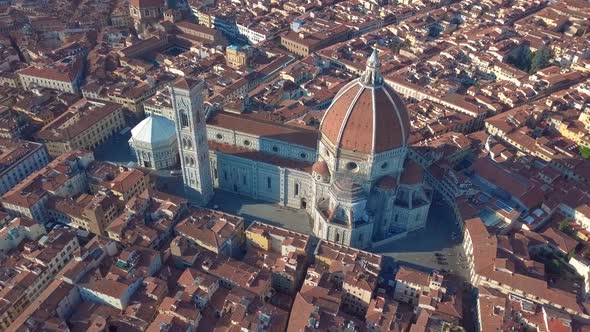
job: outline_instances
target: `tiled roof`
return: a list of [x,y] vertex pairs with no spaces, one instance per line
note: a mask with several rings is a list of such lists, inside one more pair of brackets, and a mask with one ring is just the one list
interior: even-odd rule
[[[400,97],[389,86],[378,81],[374,84],[365,82],[366,78],[362,76],[348,84],[339,92],[326,112],[320,126],[321,135],[338,148],[361,153],[377,153],[392,150],[406,145],[410,132],[410,123],[405,105]],[[364,75],[369,75],[369,66],[368,68]]]

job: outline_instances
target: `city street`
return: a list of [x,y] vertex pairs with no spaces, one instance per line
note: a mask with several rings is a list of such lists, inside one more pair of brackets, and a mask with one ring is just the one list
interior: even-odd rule
[[[468,276],[465,259],[462,253],[461,238],[457,235],[453,240],[453,234],[460,235],[459,229],[454,223],[454,218],[450,209],[445,205],[439,205],[436,201],[432,204],[426,228],[410,234],[407,237],[397,240],[385,245],[373,248],[373,252],[379,253],[391,257],[397,262],[411,266],[415,265],[437,270],[446,270],[464,278]],[[436,253],[440,254],[438,259]]]

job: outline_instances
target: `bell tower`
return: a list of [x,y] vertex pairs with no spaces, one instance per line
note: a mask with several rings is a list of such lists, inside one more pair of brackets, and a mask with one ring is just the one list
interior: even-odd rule
[[169,87],[172,106],[174,110],[178,146],[183,178],[185,194],[189,200],[202,205],[206,205],[214,195],[210,167],[205,111],[203,103],[203,81],[186,78],[179,78]]

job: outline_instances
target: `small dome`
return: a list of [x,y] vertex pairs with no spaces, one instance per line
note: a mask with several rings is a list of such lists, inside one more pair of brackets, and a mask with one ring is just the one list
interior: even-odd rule
[[412,185],[422,183],[424,179],[424,170],[421,165],[412,160],[409,160],[401,176],[400,181],[401,184]]
[[322,138],[326,139],[337,148],[362,153],[376,153],[383,152],[406,146],[410,132],[410,123],[406,108],[401,98],[384,82],[379,70],[380,63],[375,49],[367,63],[366,70],[362,75],[345,86],[336,96],[323,117],[320,127]]
[[330,174],[328,166],[326,162],[324,161],[316,161],[312,166],[312,172],[319,174],[324,177],[330,176]]
[[176,131],[174,122],[164,117],[157,115],[152,115],[143,120],[131,130],[132,136],[132,140],[135,142],[140,142],[145,144],[156,145],[170,142],[176,139]]
[[397,185],[397,181],[396,180],[393,176],[387,175],[382,177],[377,181],[376,186],[381,189],[388,190],[393,189]]
[[337,197],[354,202],[362,199],[366,199],[366,195],[361,185],[355,182],[349,177],[343,177],[337,179],[332,185],[330,189],[336,198]]

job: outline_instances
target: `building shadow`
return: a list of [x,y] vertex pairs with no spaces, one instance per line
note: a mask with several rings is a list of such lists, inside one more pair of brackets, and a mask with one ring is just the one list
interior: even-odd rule
[[455,246],[459,240],[452,240],[453,233],[459,234],[459,229],[455,222],[456,220],[450,207],[445,204],[435,204],[433,203],[430,210],[426,226],[424,229],[413,232],[402,238],[380,246],[372,248],[372,252],[380,254],[410,253],[414,252],[418,253],[433,252],[439,251],[451,248]]

